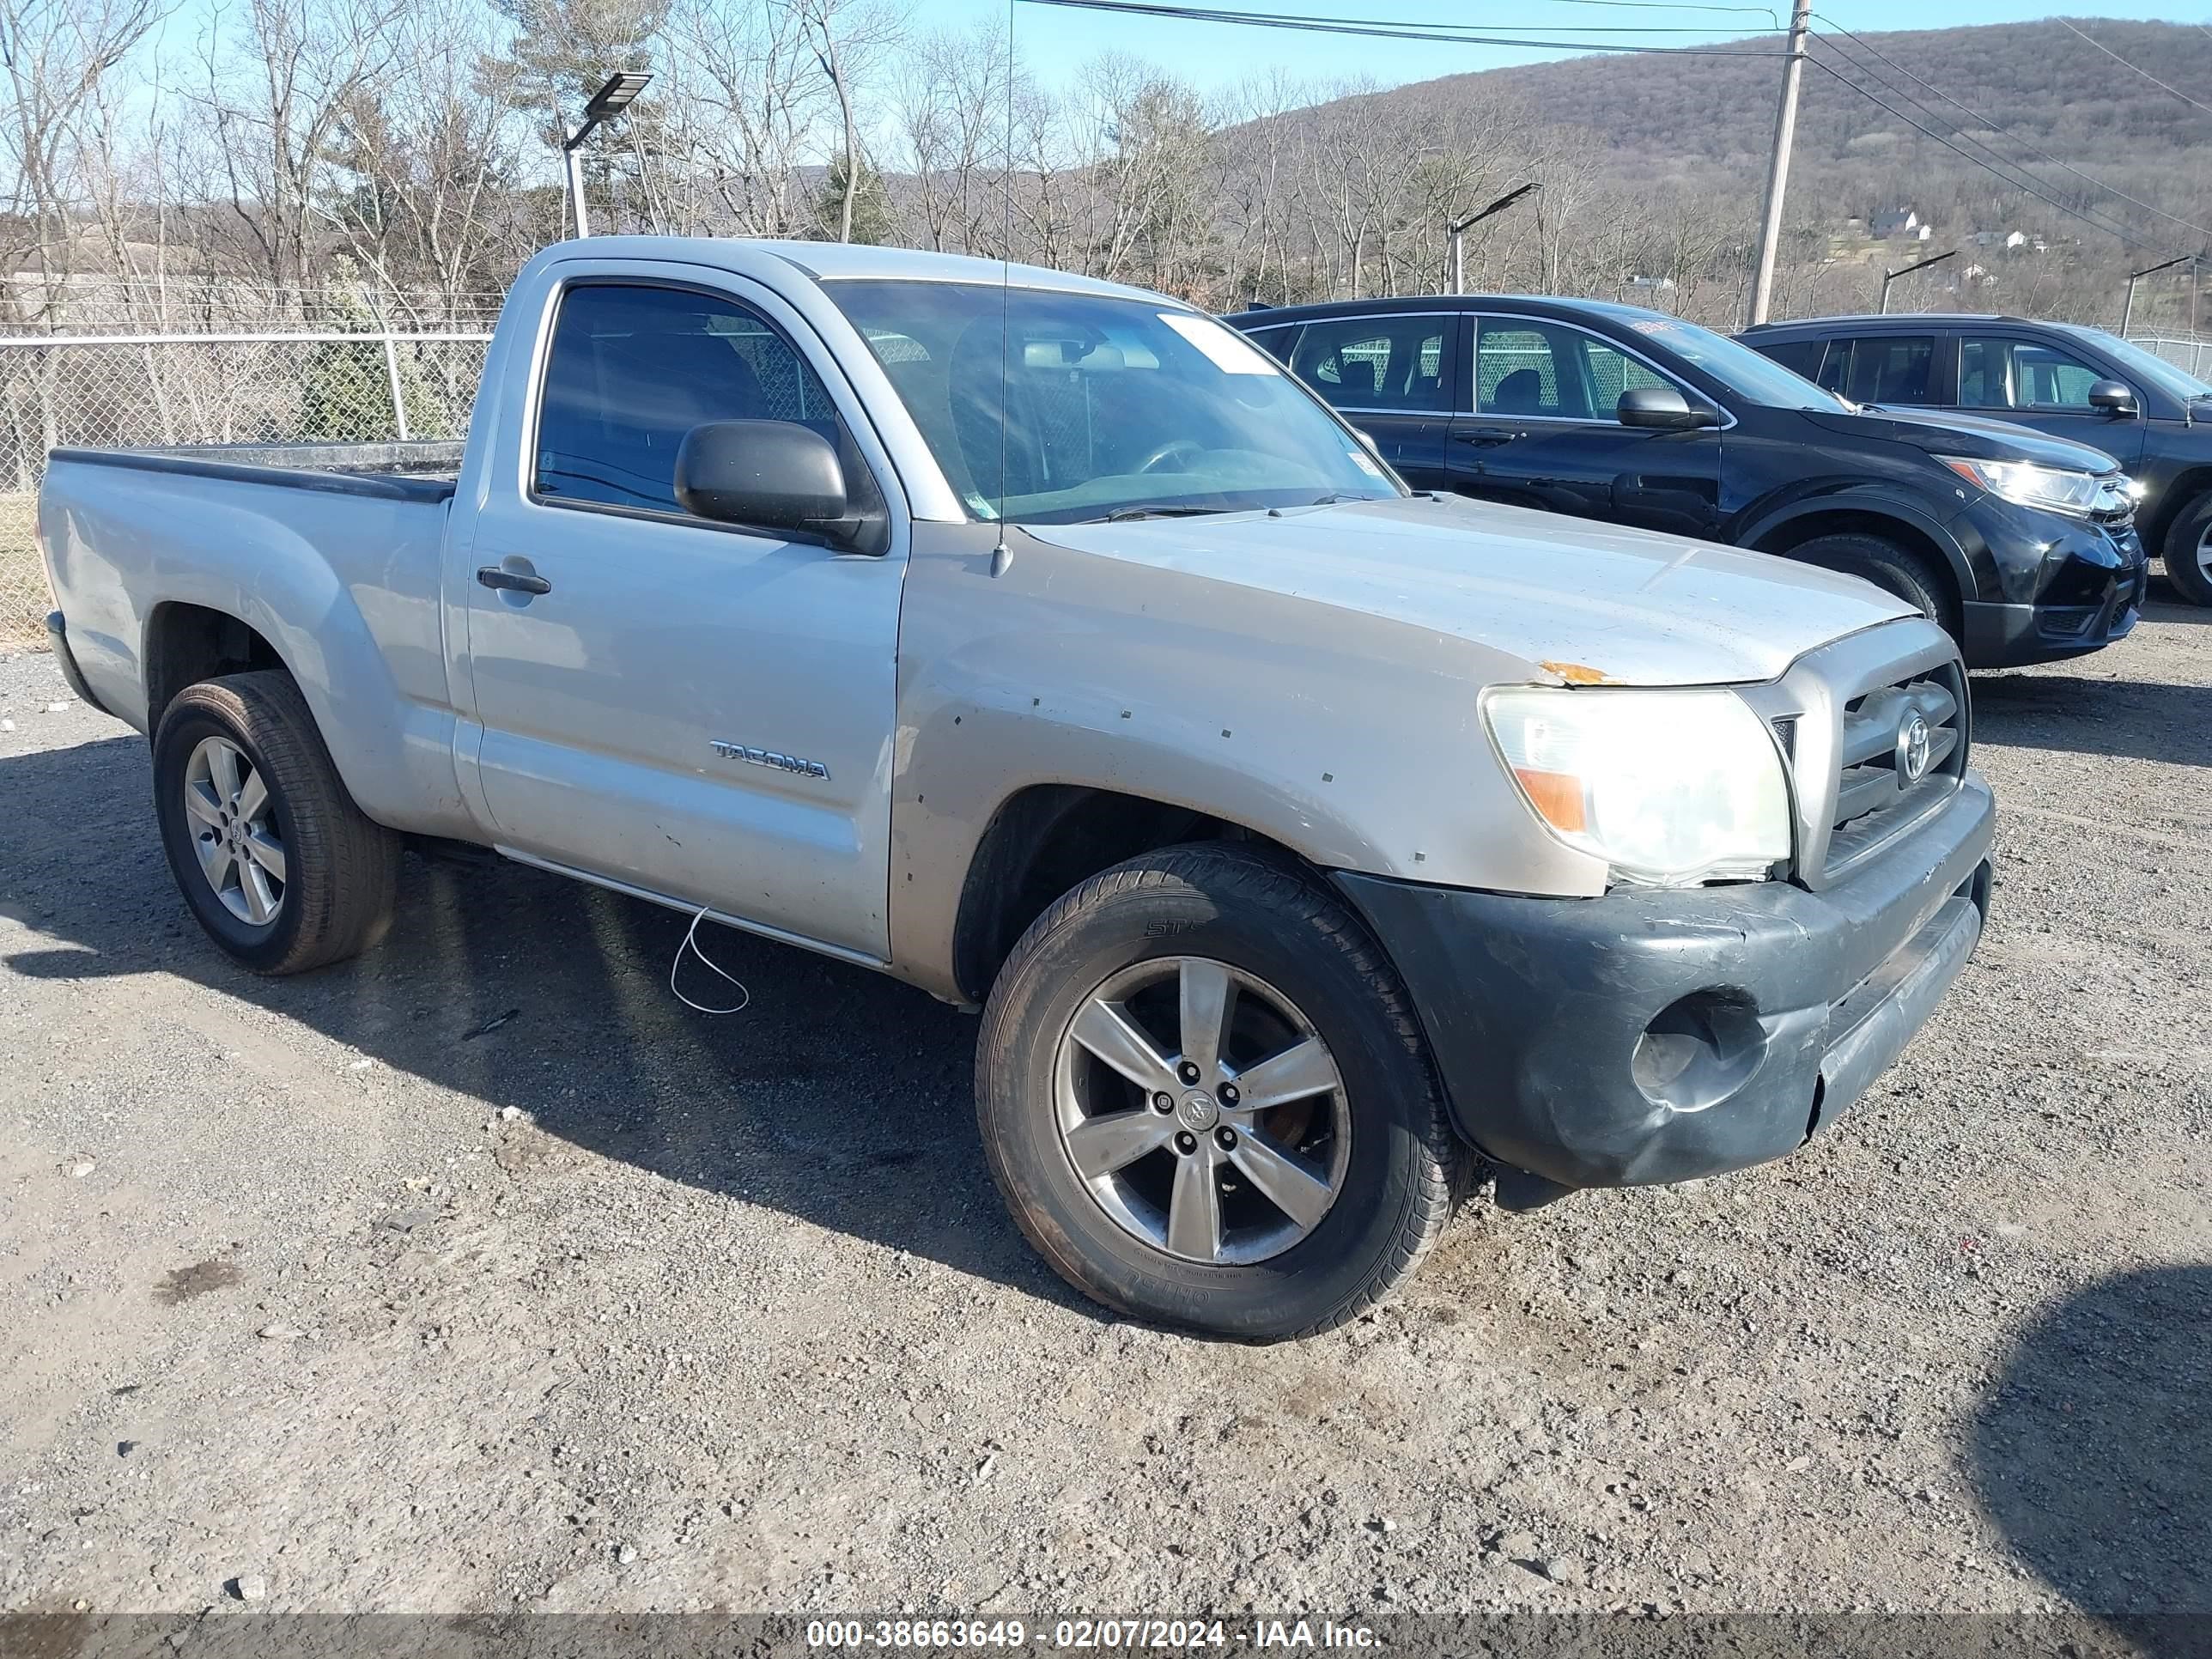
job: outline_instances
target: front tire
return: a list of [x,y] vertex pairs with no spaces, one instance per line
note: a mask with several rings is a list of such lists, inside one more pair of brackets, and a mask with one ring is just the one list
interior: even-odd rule
[[1407,991],[1372,939],[1340,900],[1297,867],[1231,844],[1199,844],[1143,854],[1083,883],[1037,918],[1002,969],[985,1010],[976,1060],[979,1124],[994,1176],[1024,1234],[1067,1281],[1095,1300],[1146,1321],[1232,1338],[1266,1340],[1320,1332],[1356,1316],[1409,1274],[1440,1234],[1472,1156],[1454,1136]]
[[400,839],[360,812],[343,784],[304,699],[288,673],[264,670],[197,683],[179,692],[162,714],[153,741],[155,802],[165,850],[187,905],[214,942],[240,964],[264,975],[288,975],[349,957],[374,944],[388,925],[395,899]]
[[1844,532],[1813,538],[1791,550],[1787,556],[1832,570],[1861,577],[1911,605],[1958,639],[1960,622],[1948,580],[1921,555],[1885,538],[1860,532]]
[[2212,492],[2207,492],[2185,507],[2167,529],[2161,550],[2168,580],[2185,600],[2198,606],[2212,606]]

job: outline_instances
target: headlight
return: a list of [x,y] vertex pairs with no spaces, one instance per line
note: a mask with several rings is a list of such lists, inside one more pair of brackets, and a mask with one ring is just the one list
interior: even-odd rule
[[1990,493],[2019,504],[2052,510],[2076,516],[2087,516],[2097,501],[2100,483],[2097,474],[2051,468],[2024,461],[1993,461],[1938,456],[1938,459],[1960,477]]
[[1662,690],[1513,687],[1492,690],[1481,703],[1484,721],[1529,805],[1559,840],[1607,861],[1611,882],[1665,887],[1691,886],[1709,879],[1761,879],[1791,853],[1790,800],[1780,756],[1765,724],[1738,696],[1721,690]]

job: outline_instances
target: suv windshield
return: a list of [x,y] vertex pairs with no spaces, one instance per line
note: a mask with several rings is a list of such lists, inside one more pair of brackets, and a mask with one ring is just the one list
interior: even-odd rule
[[1752,402],[1771,407],[1848,413],[1852,405],[1743,343],[1698,325],[1662,316],[1638,314],[1626,318],[1626,325],[1718,380],[1730,391]]
[[1223,511],[1399,495],[1403,489],[1354,435],[1258,349],[1212,319],[1162,303],[1102,295],[940,282],[837,280],[823,286],[866,341],[955,490],[975,518],[1054,524],[1157,513]]
[[2212,398],[2212,386],[2139,345],[2100,329],[2084,328],[2081,331],[2093,343],[2142,380],[2161,387],[2170,395],[2185,402]]

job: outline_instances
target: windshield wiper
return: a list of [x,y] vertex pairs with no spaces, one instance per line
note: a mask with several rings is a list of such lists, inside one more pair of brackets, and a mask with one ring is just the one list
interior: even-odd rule
[[1227,512],[1228,508],[1206,506],[1127,506],[1114,509],[1091,522],[1122,522],[1154,518],[1170,518],[1206,515]]

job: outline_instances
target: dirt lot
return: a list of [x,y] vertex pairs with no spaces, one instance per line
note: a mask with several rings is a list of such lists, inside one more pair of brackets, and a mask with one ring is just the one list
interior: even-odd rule
[[2080,665],[1978,680],[1981,757],[2003,804],[1997,912],[1979,958],[1903,1061],[1838,1130],[1786,1164],[1691,1188],[1589,1194],[1519,1219],[1472,1206],[1407,1295],[1367,1322],[1305,1345],[1255,1350],[1175,1339],[1100,1316],[1036,1263],[1004,1217],[980,1164],[968,1095],[973,1021],[887,981],[729,933],[711,943],[754,993],[744,1014],[715,1021],[683,1010],[665,984],[681,919],[518,867],[415,864],[394,936],[366,960],[291,982],[258,982],[227,967],[188,921],[154,840],[143,743],[66,696],[46,657],[0,662],[0,1609],[200,1610],[252,1574],[275,1609],[998,1609],[1867,1608],[2212,1610],[2212,614],[2161,606],[2130,641]]

